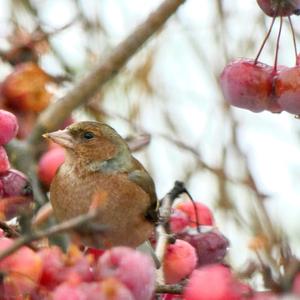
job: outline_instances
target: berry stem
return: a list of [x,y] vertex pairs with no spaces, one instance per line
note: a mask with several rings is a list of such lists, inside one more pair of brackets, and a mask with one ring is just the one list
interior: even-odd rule
[[200,221],[197,208],[196,204],[193,198],[190,193],[189,193],[187,189],[185,189],[185,192],[189,198],[193,205],[195,213],[195,217],[196,223],[197,232],[200,233]]
[[265,45],[271,33],[275,22],[276,17],[275,15],[272,19],[272,21],[266,36],[265,37],[262,44],[254,61],[254,64],[257,64],[258,60]]
[[275,56],[274,69],[275,73],[277,70],[278,56],[279,50],[280,40],[282,29],[283,22],[283,18],[281,16],[280,18],[280,23],[278,35],[276,45],[276,51]]
[[292,34],[294,47],[295,55],[296,63],[297,65],[297,53],[298,53],[297,49],[297,45],[296,40],[295,33],[292,21],[290,15],[288,18]]

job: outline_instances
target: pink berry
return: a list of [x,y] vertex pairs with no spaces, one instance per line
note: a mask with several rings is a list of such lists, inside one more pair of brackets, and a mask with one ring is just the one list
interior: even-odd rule
[[105,253],[105,250],[101,249],[94,248],[88,247],[86,251],[86,253],[92,255],[94,258],[96,260]]
[[133,296],[127,288],[121,283],[113,278],[112,278],[99,282],[93,282],[89,283],[81,282],[83,283],[71,282],[65,282],[58,286],[53,293],[51,299],[56,300],[101,300],[134,300]]
[[112,277],[117,279],[129,289],[136,300],[148,300],[152,299],[155,286],[155,269],[153,261],[150,257],[138,251],[125,247],[117,247],[107,250],[99,259],[97,265],[96,272],[99,279],[104,279]]
[[55,246],[53,246],[53,247],[41,249],[38,253],[41,258],[43,262],[42,272],[40,280],[40,284],[43,286],[47,287],[48,289],[52,289],[60,283],[62,282],[61,275],[63,273],[65,265],[64,262],[64,257],[62,252],[60,248]]
[[[11,255],[5,258],[0,261],[0,272],[6,274],[10,274],[11,276],[21,280],[25,278],[29,279],[36,285],[41,275],[42,267],[42,261],[35,251],[25,246],[23,246],[18,250]],[[0,240],[0,252],[11,246],[14,242],[13,240],[8,238],[2,237]]]
[[189,275],[195,268],[197,264],[197,257],[196,253],[195,248],[188,243],[182,240],[177,239],[174,244],[169,244],[167,248],[166,255],[165,254],[163,265],[165,278],[167,283],[174,284],[172,283],[177,283]]
[[81,289],[79,289],[77,283],[73,283],[65,282],[60,285],[53,291],[51,299],[54,300],[88,300],[88,298],[87,297]]
[[278,98],[278,102],[282,109],[288,112],[296,115],[300,114],[300,67],[298,66],[291,68],[285,68],[279,72],[275,79],[275,94]]
[[206,225],[208,226],[213,225],[214,221],[213,216],[211,211],[207,206],[202,203],[198,202],[195,203],[195,205],[190,201],[187,202],[183,202],[177,205],[175,209],[177,209],[183,212],[188,215],[189,221],[189,226],[194,227],[196,227],[197,218],[196,217],[195,206],[196,206],[197,215],[198,217],[199,225]]
[[221,86],[225,99],[233,106],[250,110],[254,112],[260,112],[268,108],[272,93],[272,88],[273,68],[263,63],[256,63],[252,60],[240,59],[232,62],[225,67],[221,75]]
[[198,266],[202,266],[208,264],[213,264],[222,262],[227,252],[229,246],[229,242],[227,238],[220,233],[219,231],[215,230],[208,232],[201,233],[194,231],[192,232],[191,230],[177,235],[177,237],[186,241],[192,245],[195,249],[197,254],[198,260]]
[[295,277],[293,284],[293,289],[292,287],[293,293],[294,293],[298,295],[300,295],[300,273],[298,273]]
[[260,7],[264,12],[266,14],[271,17],[278,16],[290,16],[293,14],[297,14],[299,13],[300,5],[300,1],[298,0],[289,1],[275,0],[257,0],[257,2]]
[[62,147],[58,147],[53,149],[52,149],[43,154],[38,164],[38,174],[39,178],[43,184],[47,187],[49,187],[55,175],[57,170],[59,167],[64,161],[65,157],[65,153],[63,148]]
[[18,196],[31,196],[32,194],[32,190],[31,190],[29,182],[26,176],[21,172],[17,170],[11,169],[6,172],[2,174],[0,174],[0,181],[1,181],[3,185],[4,195],[5,197]]
[[3,146],[0,145],[0,174],[6,172],[10,167],[10,165],[6,151]]
[[177,209],[175,209],[170,218],[170,223],[171,231],[174,233],[178,233],[183,231],[188,226],[190,222],[189,218],[187,214]]
[[228,268],[222,265],[209,265],[194,271],[190,277],[189,281],[184,291],[184,300],[228,300],[242,300],[245,292],[245,286],[235,280]]
[[110,278],[100,282],[100,292],[97,296],[95,293],[95,297],[94,300],[100,299],[107,300],[114,300],[112,299],[119,300],[135,300],[135,299],[129,289],[123,284],[119,281],[114,278]]
[[4,187],[2,182],[0,179],[0,200],[4,195]]
[[3,145],[7,143],[13,138],[15,137],[18,131],[18,124],[17,119],[15,115],[7,111],[3,110],[0,109],[0,145]]

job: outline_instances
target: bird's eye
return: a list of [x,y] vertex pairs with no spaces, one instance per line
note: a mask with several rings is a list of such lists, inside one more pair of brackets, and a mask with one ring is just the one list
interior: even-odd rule
[[84,132],[83,137],[84,139],[89,140],[93,138],[94,138],[94,133],[90,132]]

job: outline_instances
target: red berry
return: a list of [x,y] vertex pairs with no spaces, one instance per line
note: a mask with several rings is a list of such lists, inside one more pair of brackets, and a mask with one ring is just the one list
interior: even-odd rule
[[21,172],[17,170],[11,169],[6,172],[2,174],[0,174],[0,181],[1,181],[3,185],[4,195],[5,197],[18,196],[31,196],[32,194],[32,190],[31,190],[29,182],[26,176]]
[[146,255],[138,251],[125,247],[116,247],[109,250],[107,250],[98,260],[96,272],[100,280],[101,279],[106,279],[111,277],[115,277],[129,289],[136,300],[148,300],[152,299],[155,286],[155,267],[152,259]]
[[39,178],[43,184],[47,187],[49,187],[55,175],[57,170],[62,163],[64,162],[65,156],[65,152],[63,148],[61,147],[57,147],[55,148],[50,150],[43,154],[38,164],[38,174]]
[[[94,300],[102,299],[105,300],[114,300],[112,299],[119,300],[135,300],[135,299],[129,289],[123,284],[119,281],[113,278],[109,278],[100,282],[100,292],[97,296],[95,293],[96,298],[95,296]],[[87,298],[90,299],[92,298]]]
[[2,182],[0,179],[0,197],[1,199],[4,195],[4,187]]
[[165,254],[163,265],[165,278],[167,283],[174,284],[172,283],[177,283],[189,275],[195,268],[197,264],[197,256],[195,250],[195,248],[188,243],[178,238],[174,244],[169,244],[167,248],[166,255]]
[[266,14],[271,17],[278,16],[289,16],[293,14],[297,14],[299,13],[300,5],[300,1],[298,0],[289,1],[283,0],[257,0],[257,2],[260,7],[264,12]]
[[222,262],[227,252],[229,246],[229,242],[226,237],[216,230],[208,232],[201,233],[194,231],[192,232],[191,230],[177,235],[177,237],[186,241],[192,245],[195,249],[197,254],[198,260],[198,266],[202,266],[208,264],[213,264]]
[[105,253],[105,250],[94,248],[88,247],[87,251],[86,252],[87,254],[91,254],[94,258],[96,260]]
[[198,202],[195,203],[195,205],[190,201],[186,202],[183,202],[179,204],[174,208],[183,212],[188,215],[189,221],[189,226],[194,227],[198,226],[197,225],[197,220],[196,215],[195,208],[196,205],[196,209],[199,223],[198,225],[205,225],[209,226],[213,225],[214,221],[213,216],[211,211],[207,206],[202,203]]
[[78,289],[78,285],[77,283],[69,282],[64,282],[55,289],[51,296],[52,296],[51,299],[54,300],[88,300],[87,296],[84,293],[79,287]]
[[89,255],[85,256],[79,251],[77,247],[71,246],[66,256],[63,254],[60,248],[56,247],[47,248],[43,249],[38,253],[41,258],[43,262],[43,266],[40,284],[45,287],[51,290],[58,285],[65,281],[80,282],[91,282],[94,278],[94,274],[92,268],[92,262],[94,262]]
[[256,63],[252,60],[241,59],[232,62],[225,67],[221,75],[221,86],[225,99],[233,106],[250,110],[254,112],[260,112],[268,108],[272,93],[273,68],[263,63]]
[[51,98],[51,94],[47,91],[46,86],[50,79],[48,75],[37,65],[31,62],[26,62],[28,63],[19,64],[15,69],[4,81],[2,85],[2,91],[3,95],[6,99],[6,105],[14,109],[22,111],[31,112],[39,112],[46,108],[49,103]]
[[279,72],[275,79],[275,92],[277,99],[278,97],[278,102],[282,109],[288,112],[296,115],[300,114],[300,67],[297,66],[292,68],[285,68]]
[[134,298],[128,289],[124,285],[114,278],[112,278],[99,282],[85,283],[69,282],[65,282],[56,288],[52,295],[51,299],[56,300],[119,300],[134,300]]
[[300,295],[300,273],[298,273],[295,277],[293,284],[293,289],[292,287],[293,293],[294,293],[298,295]]
[[0,174],[6,172],[10,167],[10,165],[6,151],[3,146],[0,145]]
[[[184,300],[228,300],[242,300],[245,292],[245,286],[236,281],[228,268],[222,265],[209,265],[211,266],[206,266],[194,271],[190,277],[189,281],[184,291]],[[249,288],[247,290],[249,293]]]
[[[5,274],[4,281],[1,281],[2,285],[1,287],[2,291],[0,291],[1,295],[5,294],[8,297],[4,299],[22,299],[17,297],[28,294],[33,291],[36,287],[38,283],[41,273],[42,266],[42,262],[40,258],[34,251],[27,247],[25,245],[9,256],[5,258],[0,261],[0,270],[1,274]],[[3,251],[14,243],[14,240],[3,237],[0,240],[0,251]]]
[[0,109],[0,145],[2,145],[6,144],[12,139],[15,137],[18,131],[18,124],[17,119],[15,115],[7,111],[3,110]]
[[60,248],[54,246],[54,247],[49,248],[45,248],[39,251],[38,253],[41,258],[42,262],[43,261],[41,278],[40,279],[40,284],[50,289],[52,289],[56,286],[61,282],[61,275],[63,271],[65,266],[64,261],[64,256]]
[[181,232],[189,225],[190,221],[188,215],[182,211],[175,209],[172,213],[171,217],[170,218],[170,224],[171,230],[173,233],[177,233]]

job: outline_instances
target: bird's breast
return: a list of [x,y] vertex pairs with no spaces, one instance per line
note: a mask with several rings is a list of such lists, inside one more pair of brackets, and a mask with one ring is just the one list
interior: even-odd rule
[[57,174],[51,186],[50,193],[50,198],[56,218],[60,221],[66,220],[88,212],[91,206],[96,204],[99,211],[99,217],[96,223],[108,225],[108,231],[107,238],[109,243],[113,245],[120,245],[137,246],[150,236],[154,226],[148,222],[144,217],[150,203],[150,197],[143,189],[133,182],[128,179],[127,174],[123,173],[115,174],[104,174],[95,172],[86,174],[77,174],[67,169],[61,168]]

